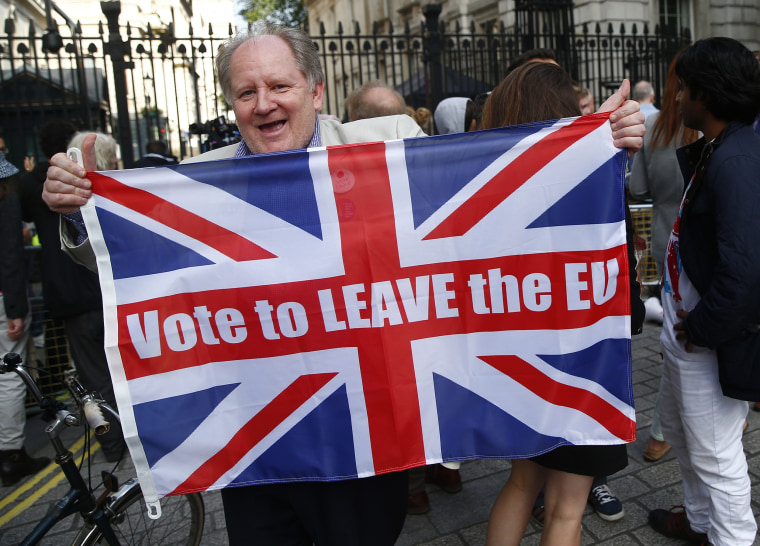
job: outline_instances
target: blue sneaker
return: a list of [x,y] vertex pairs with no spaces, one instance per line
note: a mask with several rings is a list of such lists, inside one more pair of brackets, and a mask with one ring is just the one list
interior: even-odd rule
[[599,517],[606,521],[616,521],[620,519],[624,516],[624,510],[621,502],[610,490],[607,484],[601,484],[591,489],[589,496],[589,501],[593,506]]

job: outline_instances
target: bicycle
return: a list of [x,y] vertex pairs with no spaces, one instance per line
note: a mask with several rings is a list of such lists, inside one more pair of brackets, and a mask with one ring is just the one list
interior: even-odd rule
[[72,544],[78,546],[105,544],[112,546],[139,544],[178,544],[196,546],[200,544],[204,524],[205,510],[202,498],[199,493],[162,498],[162,516],[158,519],[151,519],[144,504],[141,488],[137,478],[131,478],[119,487],[116,477],[105,470],[102,474],[105,491],[96,498],[95,493],[85,480],[71,453],[63,444],[59,436],[64,427],[87,425],[98,434],[106,433],[110,425],[103,415],[103,409],[119,420],[117,412],[94,393],[87,392],[73,375],[65,381],[77,408],[76,412],[69,411],[64,403],[42,394],[36,382],[22,364],[19,354],[8,353],[1,359],[0,374],[14,372],[19,375],[51,424],[45,428],[56,454],[55,463],[59,465],[70,485],[70,489],[40,521],[21,543],[21,546],[31,546],[37,544],[55,524],[77,513],[81,514],[84,524]]

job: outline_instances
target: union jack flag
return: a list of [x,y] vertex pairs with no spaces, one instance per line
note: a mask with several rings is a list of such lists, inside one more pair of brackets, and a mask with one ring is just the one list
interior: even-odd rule
[[129,446],[148,501],[167,495],[261,483],[297,480],[335,480],[368,476],[441,461],[529,457],[565,444],[607,444],[631,442],[636,436],[631,378],[630,315],[623,187],[625,152],[614,148],[606,114],[473,133],[311,149],[170,167],[91,173],[94,196],[83,212],[98,262],[105,305],[107,353]]

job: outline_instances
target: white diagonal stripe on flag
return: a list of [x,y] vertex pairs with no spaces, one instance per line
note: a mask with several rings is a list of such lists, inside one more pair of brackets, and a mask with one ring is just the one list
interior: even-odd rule
[[[572,443],[585,444],[621,443],[620,439],[608,431],[599,431],[599,422],[584,413],[572,408],[555,406],[551,414],[556,418],[549,421],[536,416],[546,414],[537,412],[535,408],[549,403],[515,381],[482,361],[478,355],[516,355],[556,381],[586,390],[601,398],[635,422],[635,409],[619,399],[596,382],[559,371],[542,361],[536,354],[565,354],[582,350],[619,332],[624,323],[629,327],[631,317],[606,317],[590,327],[557,331],[514,331],[467,334],[468,341],[465,345],[459,341],[463,334],[419,340],[413,343],[415,370],[417,374],[422,415],[426,455],[427,460],[441,460],[441,451],[437,405],[433,382],[433,374],[442,375],[480,396],[542,434],[564,438]],[[590,441],[585,431],[594,431],[598,439]]]
[[[185,441],[155,464],[152,469],[155,475],[161,476],[160,490],[172,491],[207,459],[216,453],[214,446],[225,445],[243,425],[260,410],[249,405],[251,400],[271,400],[296,378],[302,375],[337,372],[337,376],[331,380],[314,396],[275,428],[236,465],[221,478],[218,483],[228,483],[280,438],[295,424],[338,388],[345,384],[350,408],[357,468],[362,476],[374,474],[367,422],[361,419],[366,413],[356,348],[344,348],[271,358],[213,363],[137,379],[130,380],[130,391],[134,394],[133,401],[135,405],[203,390],[214,386],[240,383],[209,415]],[[189,459],[200,461],[191,471],[185,462]]]

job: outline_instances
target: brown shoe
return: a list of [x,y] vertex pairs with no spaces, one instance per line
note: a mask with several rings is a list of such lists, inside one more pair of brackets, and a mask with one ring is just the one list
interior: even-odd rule
[[462,483],[460,473],[458,469],[449,469],[440,464],[435,464],[426,466],[426,475],[425,482],[435,484],[448,493],[456,493],[462,490]]
[[660,441],[650,437],[647,445],[643,453],[643,457],[646,461],[653,462],[657,461],[663,457],[672,447],[665,441]]
[[674,506],[670,510],[658,509],[654,510],[649,513],[648,520],[649,525],[656,531],[661,534],[668,537],[684,540],[694,544],[708,544],[708,538],[706,534],[696,532],[692,530],[683,506]]
[[408,494],[407,510],[407,514],[412,515],[421,515],[429,512],[430,508],[429,498],[425,490],[420,492]]

